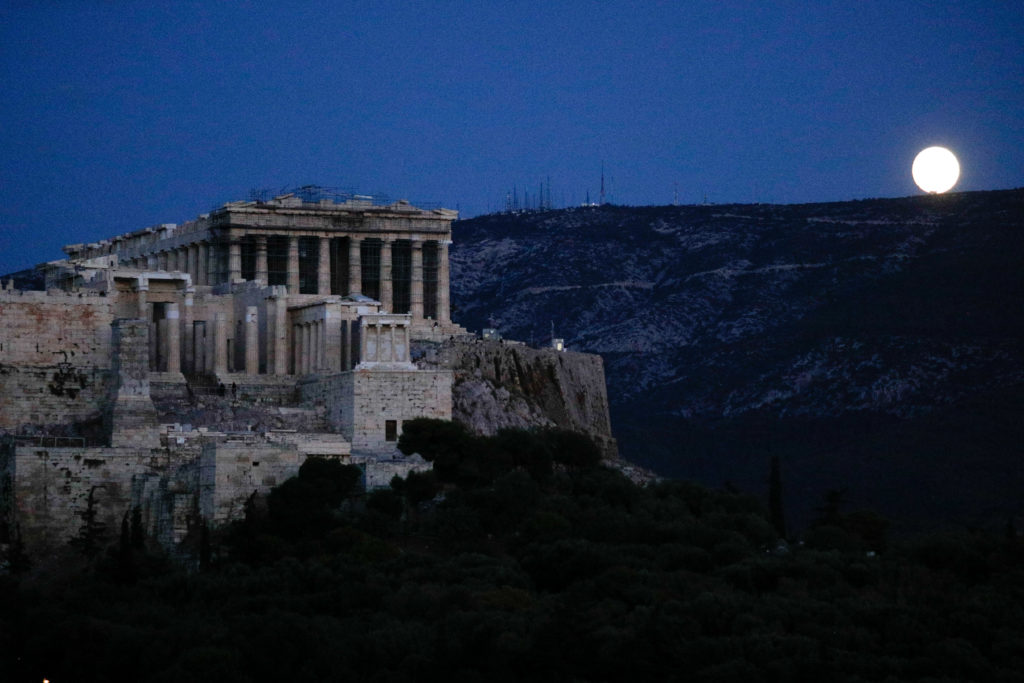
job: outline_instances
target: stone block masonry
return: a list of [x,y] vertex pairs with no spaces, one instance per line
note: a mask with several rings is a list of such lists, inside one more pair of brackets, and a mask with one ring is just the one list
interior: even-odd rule
[[0,431],[15,433],[26,431],[31,427],[75,423],[99,419],[109,391],[110,374],[112,303],[108,297],[75,293],[2,290],[0,294]]
[[354,450],[394,452],[403,421],[419,417],[429,417],[439,419],[451,419],[452,397],[451,393],[452,377],[450,370],[440,369],[428,372],[413,370],[389,370],[376,368],[368,370],[357,370],[308,381],[300,386],[303,400],[311,404],[325,405],[327,411],[326,418],[329,428],[338,432],[351,442]]

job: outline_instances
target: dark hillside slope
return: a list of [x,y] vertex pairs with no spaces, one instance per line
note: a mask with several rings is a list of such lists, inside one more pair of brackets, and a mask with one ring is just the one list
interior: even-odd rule
[[469,327],[497,326],[505,336],[540,343],[554,330],[573,349],[600,353],[605,359],[614,429],[624,456],[666,475],[694,478],[716,486],[729,481],[756,493],[765,490],[770,455],[781,456],[790,514],[805,520],[827,489],[846,487],[850,504],[873,507],[909,525],[954,522],[973,524],[1001,523],[1024,509],[1024,267],[1024,189],[823,204],[638,207],[605,206],[530,213],[489,215],[455,223],[452,256],[453,302],[457,319]]

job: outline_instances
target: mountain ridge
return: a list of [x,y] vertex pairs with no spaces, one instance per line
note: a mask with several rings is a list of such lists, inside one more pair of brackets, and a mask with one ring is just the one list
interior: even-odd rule
[[[893,502],[881,493],[892,487],[863,477],[889,478],[911,487],[924,475],[929,456],[907,435],[963,404],[980,413],[972,426],[1000,413],[998,401],[1016,403],[1024,383],[1024,317],[1019,303],[1024,299],[1024,189],[816,204],[634,207],[605,206],[482,216],[454,224],[452,298],[458,320],[471,328],[498,327],[505,336],[539,343],[554,331],[573,349],[601,354],[605,361],[614,431],[625,457],[661,473],[721,485],[727,480],[757,492],[766,485],[768,453],[780,453],[798,499],[791,502],[797,518],[806,518],[825,489],[848,487],[852,498],[914,524],[936,515],[936,501]],[[1024,483],[1018,466],[1024,433],[1001,419],[996,437],[1008,477],[975,472],[965,455],[961,466],[983,495],[968,495],[951,486],[935,490],[953,503],[941,519],[982,524],[1021,514],[1021,498],[1006,486],[992,494],[993,479]],[[891,438],[904,445],[890,463],[859,470],[851,453],[866,453],[868,441]],[[957,457],[936,460],[942,469],[956,469]],[[946,435],[958,444],[972,431]],[[814,459],[808,452],[825,447],[829,452]],[[864,424],[874,425],[876,432],[862,433]]]

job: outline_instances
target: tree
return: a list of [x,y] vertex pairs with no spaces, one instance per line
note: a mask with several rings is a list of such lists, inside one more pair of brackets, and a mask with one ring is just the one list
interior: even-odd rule
[[474,439],[464,426],[457,422],[427,418],[416,418],[404,422],[397,445],[400,451],[406,455],[417,453],[433,465],[438,477],[442,482],[453,482],[459,479],[461,466],[471,451]]
[[769,490],[769,500],[770,520],[780,538],[786,538],[787,534],[785,521],[781,474],[780,460],[778,456],[772,456],[771,461],[771,468]]
[[145,529],[142,520],[141,509],[137,505],[132,508],[131,514],[130,533],[130,543],[132,548],[136,550],[143,550],[145,539]]
[[92,560],[101,552],[101,544],[106,532],[106,525],[97,520],[98,513],[96,509],[95,492],[98,487],[93,485],[90,490],[85,508],[80,515],[83,521],[77,535],[70,540],[70,544],[78,549],[87,559]]

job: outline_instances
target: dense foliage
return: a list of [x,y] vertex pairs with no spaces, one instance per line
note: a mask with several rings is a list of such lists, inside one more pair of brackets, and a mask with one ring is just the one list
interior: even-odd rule
[[584,442],[560,432],[504,432],[493,438],[471,437],[456,426],[427,422],[409,428],[402,444],[433,460],[437,471],[394,481],[391,488],[359,496],[357,469],[314,459],[235,526],[213,539],[202,570],[187,572],[153,561],[136,561],[128,574],[119,556],[136,545],[129,527],[123,542],[72,584],[22,583],[10,576],[0,580],[0,680],[280,681],[285,680],[619,681],[626,680],[747,681],[826,680],[833,681],[1013,681],[1024,671],[1024,554],[1020,539],[965,532],[939,535],[898,547],[884,546],[884,522],[867,515],[843,514],[840,491],[829,495],[805,545],[781,542],[759,501],[678,481],[642,488],[595,462]]

